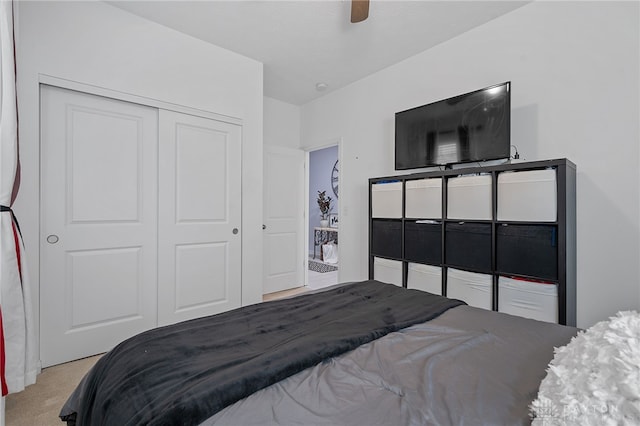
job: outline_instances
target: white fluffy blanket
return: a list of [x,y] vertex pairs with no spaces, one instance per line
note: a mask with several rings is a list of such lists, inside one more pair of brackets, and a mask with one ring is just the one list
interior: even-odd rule
[[640,425],[640,314],[634,311],[624,311],[607,320],[598,323],[574,337],[566,346],[555,349],[555,355],[540,386],[538,397],[531,405],[534,426],[564,425],[588,426],[617,425]]

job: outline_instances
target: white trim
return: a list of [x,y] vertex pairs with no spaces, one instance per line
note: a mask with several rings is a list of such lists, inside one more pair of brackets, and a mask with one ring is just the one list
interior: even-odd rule
[[304,250],[307,254],[304,259],[304,264],[303,268],[304,272],[303,279],[303,286],[308,287],[309,285],[308,262],[310,253],[309,246],[309,240],[310,236],[309,229],[309,165],[310,151],[305,148],[304,173],[304,213],[303,221],[304,235]]
[[333,147],[334,146],[338,146],[339,152],[339,157],[341,161],[342,151],[341,147],[343,140],[341,136],[336,138],[328,139],[323,142],[316,145],[305,147],[303,149],[308,152],[321,150],[327,148]]
[[186,114],[242,126],[243,122],[240,118],[228,116],[204,110],[194,108],[128,93],[105,88],[98,86],[52,76],[45,74],[39,74],[38,83],[77,91],[109,98],[152,107]]

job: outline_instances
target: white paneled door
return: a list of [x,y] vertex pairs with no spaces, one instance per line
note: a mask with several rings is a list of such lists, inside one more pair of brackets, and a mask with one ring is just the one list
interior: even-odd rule
[[41,360],[44,367],[106,351],[125,338],[156,325],[157,248],[157,109],[48,86],[42,86],[41,95],[41,277],[40,281],[41,331]]
[[305,154],[302,150],[278,147],[266,147],[264,165],[264,205],[265,223],[264,248],[264,279],[263,290],[265,294],[302,286],[304,285],[304,269],[306,260],[304,244],[304,168]]
[[225,311],[241,306],[241,126],[168,111],[160,110],[159,249],[158,323],[163,325]]
[[107,351],[126,338],[153,327],[233,309],[241,305],[241,126],[49,86],[41,86],[41,280],[41,359],[44,367]]

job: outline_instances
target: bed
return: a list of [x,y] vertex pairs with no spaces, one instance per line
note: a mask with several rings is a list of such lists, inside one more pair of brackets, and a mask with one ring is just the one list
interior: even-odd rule
[[567,344],[578,330],[574,328],[517,317],[467,306],[464,302],[371,280],[337,286],[316,293],[244,307],[233,311],[150,330],[125,341],[103,356],[79,384],[60,412],[61,419],[71,425],[429,425],[518,425],[531,423],[530,407],[557,347]]

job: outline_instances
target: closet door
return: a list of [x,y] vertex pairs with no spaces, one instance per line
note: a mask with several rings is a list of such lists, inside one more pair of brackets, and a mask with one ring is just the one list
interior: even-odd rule
[[64,89],[42,86],[41,93],[41,297],[41,360],[44,367],[104,352],[123,340],[156,325],[157,247],[157,109]]
[[162,325],[226,311],[241,305],[241,126],[189,115],[160,110],[159,163],[159,196],[158,323]]

